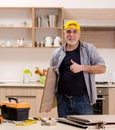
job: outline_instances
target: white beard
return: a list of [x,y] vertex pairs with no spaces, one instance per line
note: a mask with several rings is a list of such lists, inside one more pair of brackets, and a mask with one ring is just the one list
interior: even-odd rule
[[67,41],[67,44],[70,45],[75,45],[76,43],[76,41],[70,42],[72,41]]

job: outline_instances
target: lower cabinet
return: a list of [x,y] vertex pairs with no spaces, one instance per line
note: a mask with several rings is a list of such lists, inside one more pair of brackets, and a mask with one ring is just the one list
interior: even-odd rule
[[109,91],[109,114],[115,114],[115,88],[110,88]]
[[8,100],[8,97],[13,97],[17,98],[19,102],[28,103],[32,106],[31,107],[29,113],[29,117],[57,117],[57,113],[56,108],[55,108],[49,112],[45,113],[47,112],[39,113],[39,111],[41,103],[42,96],[43,92],[43,87],[19,87],[15,86],[17,87],[12,86],[14,87],[8,87],[0,88],[0,101],[4,101]]
[[[43,92],[43,87],[38,87],[30,86],[32,87],[23,86],[19,87],[21,86],[12,86],[14,87],[8,86],[3,86],[1,87],[0,85],[0,102],[3,101],[7,101],[8,99],[8,97],[13,97],[17,98],[19,102],[28,103],[32,106],[31,107],[29,113],[29,117],[57,117],[57,108],[52,109],[51,111],[46,113],[47,112],[40,113],[39,111],[41,103],[42,96]],[[109,94],[108,98],[109,104],[108,102],[109,107],[108,105],[109,110],[108,114],[115,114],[115,101],[114,103],[115,95],[115,88],[109,88]]]

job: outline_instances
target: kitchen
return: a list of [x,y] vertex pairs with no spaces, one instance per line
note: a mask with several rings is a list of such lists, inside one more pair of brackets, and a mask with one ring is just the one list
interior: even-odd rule
[[[51,52],[56,48],[0,48],[0,62],[1,60],[0,69],[1,74],[0,77],[0,81],[7,82],[22,82],[23,72],[24,69],[28,69],[29,68],[32,72],[33,74],[32,81],[37,79],[36,75],[34,73],[35,67],[38,66],[42,69],[45,68],[47,68],[49,66],[49,62],[51,57]],[[115,44],[114,46],[115,39],[114,36],[114,32],[111,28],[110,35],[111,33],[110,38],[108,38],[113,45],[112,45],[105,47],[104,46],[104,42],[102,47],[98,48],[100,54],[102,55],[105,60],[107,67],[107,71],[105,74],[99,75],[96,76],[96,81],[107,82],[112,83],[110,82],[114,82],[114,71],[115,73],[114,64],[114,57],[115,53],[114,48]],[[109,4],[104,3],[104,4],[99,2],[99,3],[93,4],[91,0],[90,2],[89,0],[90,4],[85,4],[84,3],[85,7],[81,4],[80,3],[78,7],[78,2],[77,4],[75,0],[75,4],[71,4],[72,6],[71,8],[94,8],[100,7],[101,8],[106,8],[108,5],[108,8],[113,8],[113,4],[110,4],[111,3],[109,0]],[[36,0],[35,3],[32,1],[33,4],[29,3],[25,1],[24,3],[22,2],[20,2],[16,5],[25,6],[35,6]],[[65,8],[69,8],[69,4],[59,1],[57,1],[58,5]],[[15,2],[11,4],[11,2],[8,6],[8,3],[3,2],[3,5],[1,2],[1,6],[9,7],[16,6]],[[54,6],[55,2],[51,1],[51,3],[45,2],[48,4],[44,5],[41,1],[41,6],[50,6],[48,7]],[[108,86],[112,87],[112,89],[110,91],[111,94],[114,90],[114,84]],[[115,20],[114,13],[111,15],[113,21]],[[5,90],[4,90],[5,88],[0,89],[3,93]],[[36,85],[34,85],[34,89],[36,89]],[[109,29],[108,29],[107,33],[108,34],[109,33]],[[15,86],[15,88],[15,93],[17,90]],[[34,94],[35,91],[36,90],[32,90]],[[67,13],[65,18],[67,19]],[[32,95],[30,96],[34,97],[34,95]],[[40,7],[40,5],[37,6]],[[23,90],[26,91],[26,90],[27,89]],[[28,90],[31,91],[31,90],[32,89]],[[23,91],[21,90],[20,90],[21,92]],[[0,97],[2,97],[1,94]],[[33,101],[34,100],[30,101],[33,102]],[[115,111],[113,110],[112,110],[113,112]]]

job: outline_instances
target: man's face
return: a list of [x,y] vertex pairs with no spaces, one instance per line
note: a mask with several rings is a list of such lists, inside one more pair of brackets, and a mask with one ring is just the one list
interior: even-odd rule
[[73,28],[69,28],[71,29],[64,30],[64,36],[66,41],[68,45],[73,45],[77,44],[80,38],[80,31],[77,30]]

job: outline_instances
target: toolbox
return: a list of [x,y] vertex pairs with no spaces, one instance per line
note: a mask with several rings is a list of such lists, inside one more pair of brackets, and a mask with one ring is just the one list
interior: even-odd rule
[[4,119],[18,121],[22,121],[28,119],[30,107],[30,104],[24,103],[17,102],[19,101],[15,98],[11,97],[9,97],[7,102],[0,102],[1,114]]

